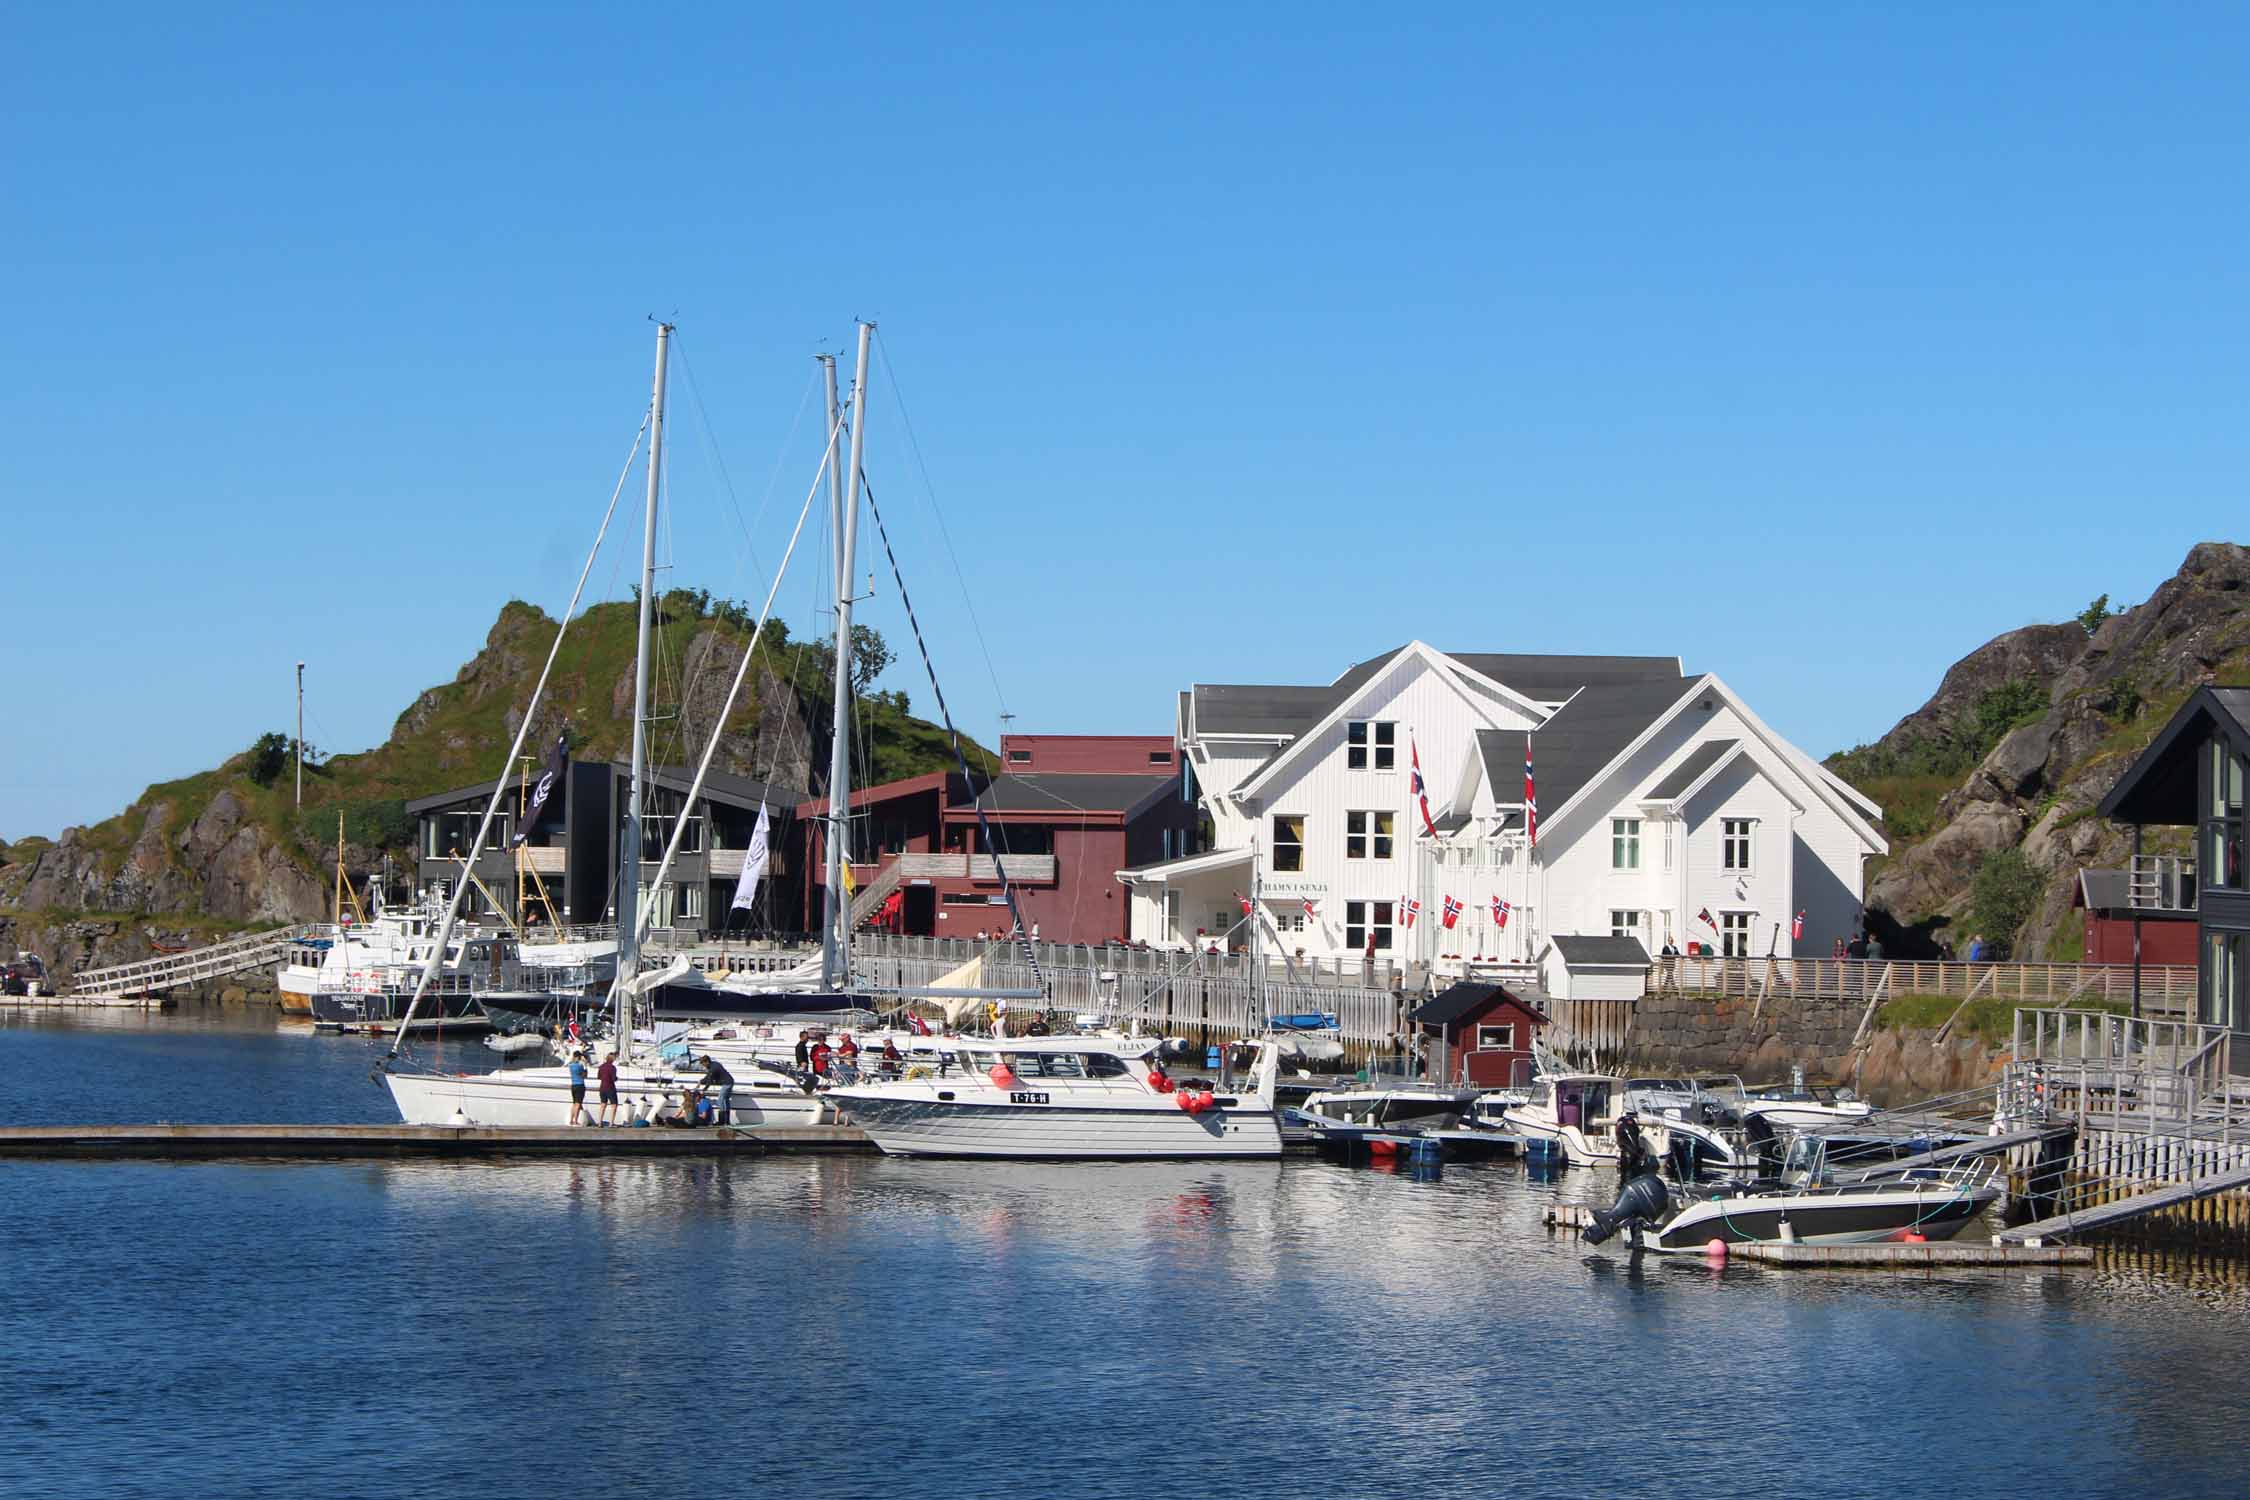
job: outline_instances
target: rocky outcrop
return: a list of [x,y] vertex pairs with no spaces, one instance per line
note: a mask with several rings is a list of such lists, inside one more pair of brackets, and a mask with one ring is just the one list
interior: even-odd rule
[[1876,746],[1898,755],[1939,740],[1958,743],[1984,698],[2006,683],[2035,683],[2049,701],[2044,714],[2007,732],[1939,803],[1937,827],[1923,840],[1899,849],[1868,888],[1870,915],[1911,943],[1963,914],[1979,863],[1994,850],[2019,847],[2048,883],[2038,911],[2016,939],[2018,954],[2039,955],[2070,920],[2070,893],[2080,867],[2123,863],[2129,838],[2090,814],[2158,723],[2193,687],[2219,679],[2250,680],[2250,547],[2210,541],[2192,548],[2179,571],[2144,603],[2108,618],[2090,635],[2078,624],[2029,627],[1998,638],[1954,665],[1929,703],[1903,719]]

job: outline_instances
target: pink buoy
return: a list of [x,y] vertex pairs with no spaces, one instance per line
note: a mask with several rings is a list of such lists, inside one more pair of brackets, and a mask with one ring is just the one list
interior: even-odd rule
[[1712,1238],[1704,1247],[1707,1255],[1715,1259],[1725,1260],[1729,1254],[1727,1242],[1719,1238]]

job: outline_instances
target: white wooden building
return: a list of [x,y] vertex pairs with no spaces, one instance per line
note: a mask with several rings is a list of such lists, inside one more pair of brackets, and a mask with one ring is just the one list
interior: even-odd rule
[[[1859,921],[1865,859],[1886,850],[1875,805],[1766,726],[1716,675],[1686,676],[1676,658],[1443,653],[1416,641],[1352,667],[1327,686],[1200,684],[1179,696],[1177,735],[1213,835],[1210,851],[1119,872],[1133,899],[1132,932],[1160,945],[1246,941],[1239,901],[1255,887],[1271,926],[1265,939],[1317,958],[1482,959],[1555,968],[1550,992],[1570,992],[1549,939],[1557,935],[1635,937],[1649,953],[1698,941],[1730,955],[1825,953]],[[1536,782],[1536,842],[1526,827],[1524,785],[1527,750]],[[1418,754],[1433,834],[1410,788]]]

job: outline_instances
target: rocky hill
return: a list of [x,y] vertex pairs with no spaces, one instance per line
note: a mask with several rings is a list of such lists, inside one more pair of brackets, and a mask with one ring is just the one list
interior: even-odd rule
[[2250,681],[2250,548],[2211,541],[2192,548],[2179,571],[2143,603],[2111,614],[2105,597],[2072,623],[2031,626],[2001,635],[1952,666],[1931,699],[1877,741],[1831,757],[1828,765],[1883,804],[1894,853],[1873,872],[1868,894],[1869,919],[1899,957],[1927,953],[1941,937],[1964,949],[1972,931],[2007,940],[2018,957],[2072,960],[2081,957],[2082,933],[2070,914],[2077,870],[2125,863],[2130,837],[2092,812],[2132,759],[2198,685]]
[[[386,743],[365,753],[333,756],[307,768],[304,809],[295,808],[288,740],[270,733],[216,769],[150,787],[124,811],[100,823],[0,847],[0,934],[64,967],[142,956],[152,939],[177,943],[225,926],[318,918],[328,910],[339,815],[343,819],[346,864],[355,871],[377,867],[386,851],[405,857],[413,837],[405,801],[490,777],[515,730],[553,637],[555,621],[532,605],[512,601],[501,610],[482,647],[449,683],[426,690],[400,714]],[[714,763],[720,770],[816,792],[824,789],[830,744],[832,652],[827,642],[792,642],[771,623]],[[737,605],[683,589],[660,600],[662,650],[653,677],[655,758],[679,764],[701,753],[755,619]],[[594,605],[572,625],[528,745],[543,746],[566,725],[575,758],[626,758],[630,751],[636,606]],[[911,716],[903,693],[867,693],[856,699],[853,753],[855,780],[881,780],[949,767],[954,763],[942,728]],[[990,753],[971,745],[971,761],[990,768]],[[870,636],[871,657],[888,660],[879,637]]]

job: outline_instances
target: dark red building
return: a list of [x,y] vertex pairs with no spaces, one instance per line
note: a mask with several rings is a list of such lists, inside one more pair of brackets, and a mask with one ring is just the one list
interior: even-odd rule
[[[2191,861],[2148,861],[2152,868],[2139,901],[2134,896],[2130,871],[2119,869],[2082,869],[2072,904],[2084,914],[2084,962],[2129,965],[2134,961],[2134,920],[2139,919],[2142,964],[2191,966],[2196,965],[2199,921]],[[2187,865],[2184,879],[2175,867]]]
[[1430,1040],[1429,1060],[1432,1075],[1448,1083],[1485,1087],[1505,1087],[1529,1082],[1533,1072],[1532,1038],[1548,1019],[1541,1009],[1495,982],[1461,981],[1444,990],[1410,1014],[1420,1034]]
[[[1025,917],[1045,942],[1095,943],[1130,939],[1127,896],[1114,879],[1116,869],[1190,853],[1199,810],[1182,792],[1174,744],[1169,736],[1010,735],[1001,740],[1002,775],[970,782],[956,773],[936,773],[862,789],[851,797],[851,852],[859,923],[919,936],[963,937],[1007,932],[1010,921],[994,860],[1006,869]],[[800,805],[800,825],[808,829],[805,869],[818,872],[825,858],[825,800]],[[809,889],[807,927],[816,928],[820,890],[816,877]]]

